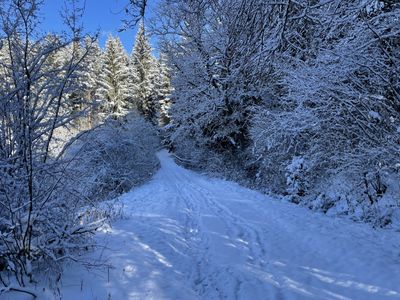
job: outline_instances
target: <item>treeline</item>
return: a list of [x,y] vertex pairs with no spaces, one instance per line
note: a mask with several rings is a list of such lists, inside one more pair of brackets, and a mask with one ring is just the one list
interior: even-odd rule
[[170,114],[169,139],[177,155],[192,166],[207,168],[261,189],[285,195],[289,200],[329,214],[347,214],[358,220],[370,221],[379,226],[384,226],[399,220],[400,105],[400,6],[397,1],[359,0],[348,1],[332,0],[269,1],[261,0],[188,0],[162,1],[154,31],[162,37],[162,50],[167,54],[172,72],[173,93]]
[[168,122],[167,111],[169,107],[169,96],[172,90],[170,82],[169,73],[165,57],[162,53],[158,60],[153,56],[151,46],[145,31],[144,23],[141,23],[136,38],[134,48],[130,56],[127,55],[121,42],[118,37],[109,36],[106,42],[104,51],[100,50],[98,46],[95,47],[88,64],[90,69],[86,78],[83,78],[82,82],[93,82],[88,92],[91,96],[92,101],[95,101],[95,114],[99,114],[105,116],[113,115],[117,117],[126,114],[132,110],[136,110],[142,114],[147,120],[155,124],[161,123],[164,124]]
[[[119,118],[133,111],[137,111],[146,119],[154,124],[160,123],[164,124],[168,122],[167,111],[170,105],[169,98],[172,88],[170,83],[169,72],[166,62],[166,58],[162,53],[157,60],[153,54],[149,39],[146,34],[143,22],[139,28],[131,55],[127,54],[119,38],[111,35],[107,38],[104,50],[100,48],[96,38],[87,37],[80,42],[75,42],[55,54],[54,64],[65,63],[71,55],[77,58],[82,58],[79,69],[74,76],[77,83],[76,89],[68,95],[71,109],[77,112],[81,111],[86,107],[91,108],[84,116],[93,126],[107,118]],[[5,47],[3,51],[7,51]]]

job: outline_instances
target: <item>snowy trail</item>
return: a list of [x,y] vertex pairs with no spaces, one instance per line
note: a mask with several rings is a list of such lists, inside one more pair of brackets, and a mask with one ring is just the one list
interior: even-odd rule
[[365,224],[355,224],[345,220],[326,217],[287,203],[282,203],[233,183],[205,177],[176,165],[166,152],[159,152],[161,168],[151,182],[124,195],[125,211],[128,217],[115,223],[109,231],[98,235],[98,239],[108,245],[101,255],[108,258],[113,267],[109,272],[103,270],[91,271],[75,267],[66,271],[63,287],[64,299],[400,299],[400,234],[387,231],[375,231]]

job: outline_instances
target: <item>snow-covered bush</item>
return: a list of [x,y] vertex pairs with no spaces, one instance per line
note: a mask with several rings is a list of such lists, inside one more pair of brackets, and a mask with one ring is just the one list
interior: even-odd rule
[[[329,33],[322,33],[315,36],[312,43],[319,44],[319,51],[310,44],[305,52],[298,55],[307,55],[305,63],[290,62],[291,58],[287,57],[277,65],[285,81],[286,92],[281,96],[278,107],[261,109],[254,119],[251,131],[256,155],[262,157],[261,163],[263,167],[272,166],[277,170],[273,174],[281,174],[285,163],[298,156],[306,158],[308,171],[305,179],[309,185],[309,195],[300,201],[311,208],[328,213],[337,209],[336,200],[343,209],[347,205],[348,213],[357,219],[384,225],[389,223],[390,213],[399,209],[396,195],[381,201],[388,192],[388,185],[384,180],[392,181],[391,189],[398,189],[398,174],[395,167],[399,160],[399,137],[396,131],[399,121],[399,80],[395,75],[398,70],[392,63],[400,61],[398,45],[393,34],[399,30],[400,23],[394,17],[393,13],[400,10],[399,6],[383,5],[368,13],[365,9],[366,1],[339,4],[335,9],[342,12],[335,19]],[[322,6],[313,12],[323,22],[333,20],[323,18],[330,8]],[[271,182],[270,174],[262,173],[266,185]],[[318,33],[320,29],[316,23],[310,33]],[[336,195],[327,195],[327,189],[336,189]],[[341,190],[344,181],[350,188]],[[341,177],[341,183],[332,179]],[[319,41],[319,36],[325,37]]]
[[291,202],[299,203],[300,201],[299,197],[304,197],[307,193],[309,186],[307,183],[307,166],[304,158],[300,157],[294,157],[291,162],[286,168],[286,176],[287,190],[291,198]]
[[71,157],[72,161],[67,171],[75,176],[70,176],[72,185],[75,185],[77,191],[92,201],[99,201],[113,198],[148,180],[155,172],[158,166],[158,160],[154,154],[159,148],[159,140],[156,127],[142,117],[136,114],[129,114],[123,119],[116,119],[110,118],[102,125],[81,138],[71,150],[66,155],[67,159]]

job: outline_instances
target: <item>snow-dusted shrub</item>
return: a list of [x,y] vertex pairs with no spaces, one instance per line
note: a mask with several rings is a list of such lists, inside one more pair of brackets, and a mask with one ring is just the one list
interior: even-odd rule
[[[2,209],[0,215],[0,257],[5,264],[5,269],[0,271],[6,271],[4,275],[12,274],[18,283],[23,286],[34,279],[36,273],[47,269],[56,279],[61,269],[61,262],[68,259],[75,260],[75,256],[82,250],[87,249],[87,243],[93,233],[102,223],[102,219],[83,222],[80,217],[82,208],[90,204],[74,192],[73,188],[69,187],[65,172],[66,164],[60,164],[43,166],[43,171],[34,175],[33,182],[35,190],[34,207],[30,216],[23,201],[26,196],[27,192],[14,177],[10,176],[5,180],[11,185],[2,191],[1,200],[3,206],[8,205],[6,209]],[[24,239],[29,239],[30,252],[23,248]],[[12,203],[7,200],[11,190],[13,192]],[[12,283],[3,278],[2,284],[6,285]],[[25,231],[27,224],[31,224],[31,231]]]
[[[397,165],[400,159],[399,152],[400,137],[397,131],[399,124],[399,95],[398,64],[400,60],[398,38],[394,36],[400,31],[400,24],[394,15],[399,13],[399,5],[386,3],[370,9],[372,1],[338,2],[334,9],[339,13],[332,19],[326,17],[332,7],[323,5],[312,8],[314,17],[319,19],[321,23],[328,22],[330,30],[326,32],[323,26],[313,23],[307,35],[297,34],[304,38],[294,42],[306,46],[302,52],[292,48],[289,57],[284,52],[281,60],[276,61],[275,68],[282,78],[283,93],[275,94],[279,101],[274,105],[266,105],[257,112],[251,128],[253,159],[259,167],[257,182],[279,192],[284,192],[283,177],[294,158],[303,157],[307,164],[307,171],[301,176],[308,185],[308,195],[299,198],[301,203],[309,207],[330,214],[336,213],[352,215],[356,219],[383,225],[390,223],[390,215],[399,210],[398,197],[389,191],[399,189]],[[294,26],[288,35],[303,29]],[[297,194],[296,188],[287,192]],[[337,190],[329,194],[327,190]]]
[[[298,189],[300,194],[305,195],[305,189],[313,187],[313,181],[315,176],[324,164],[323,158],[318,155],[311,155],[309,151],[313,149],[312,144],[317,133],[316,128],[312,126],[312,115],[297,110],[289,111],[294,108],[292,103],[287,104],[282,101],[280,104],[281,108],[277,108],[271,109],[268,107],[259,111],[254,117],[250,133],[253,141],[251,152],[254,162],[258,170],[257,183],[259,187],[265,187],[274,193],[289,194],[295,198],[302,196],[297,193]],[[292,199],[297,202],[300,199]],[[299,190],[303,189],[303,193]]]
[[[0,282],[4,287],[5,292],[11,287],[15,279],[18,284],[24,286],[34,279],[39,272],[46,271],[49,276],[57,281],[62,271],[62,262],[66,260],[79,260],[80,253],[92,247],[90,240],[93,233],[106,221],[122,215],[122,207],[114,202],[97,203],[101,200],[114,197],[147,180],[156,170],[158,163],[155,153],[158,147],[157,130],[140,116],[128,116],[125,121],[109,119],[106,124],[88,133],[75,142],[63,156],[57,159],[50,157],[48,163],[35,162],[38,171],[33,175],[34,208],[30,216],[27,203],[25,199],[29,193],[23,185],[24,176],[16,176],[22,171],[16,167],[12,168],[3,164],[5,172],[1,178],[0,199],[2,207],[0,212]],[[30,252],[23,248],[25,238],[29,239]],[[27,224],[31,224],[30,231],[26,231]]]
[[287,191],[291,197],[291,201],[296,203],[300,203],[299,197],[304,197],[307,193],[309,186],[307,182],[307,166],[304,158],[300,157],[294,157],[291,162],[286,168],[286,175]]
[[136,114],[131,114],[122,119],[117,120],[110,118],[104,124],[81,138],[67,155],[67,158],[74,158],[67,172],[75,174],[71,184],[75,185],[78,192],[93,201],[98,201],[113,198],[148,180],[154,173],[158,166],[158,160],[155,155],[155,153],[159,147],[159,140],[156,127],[142,117]]
[[[313,210],[320,211],[324,213],[327,213],[331,208],[335,206],[335,204],[336,200],[333,199],[323,193],[321,193],[314,199],[311,200],[309,204],[309,208]],[[347,208],[345,212],[346,213],[348,213]],[[340,199],[341,198],[337,199],[340,200]]]
[[211,147],[200,142],[200,138],[192,136],[186,131],[189,128],[182,128],[176,129],[169,125],[165,133],[166,137],[164,141],[168,149],[174,153],[175,158],[178,163],[190,168],[198,170],[205,170],[215,176],[238,181],[250,185],[251,182],[246,174],[250,171],[251,167],[247,163],[248,160],[246,152],[237,151],[237,153],[229,153],[229,151],[217,151]]
[[355,208],[354,218],[358,220],[369,222],[378,227],[383,227],[391,224],[395,227],[400,228],[400,223],[398,217],[400,214],[400,196],[399,198],[400,187],[399,183],[400,179],[400,174],[394,170],[389,168],[382,168],[380,169],[364,173],[364,178],[360,187],[358,196],[355,200],[357,204]]

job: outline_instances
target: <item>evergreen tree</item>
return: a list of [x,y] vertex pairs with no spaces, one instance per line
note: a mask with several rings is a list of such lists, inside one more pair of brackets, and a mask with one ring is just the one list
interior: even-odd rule
[[157,93],[157,97],[159,104],[159,122],[161,126],[167,125],[170,121],[169,110],[171,105],[171,101],[170,96],[172,92],[172,89],[170,75],[170,71],[167,64],[167,58],[165,54],[161,53],[158,63],[158,72],[157,77],[155,81],[155,92]]
[[157,96],[154,90],[154,87],[157,74],[157,62],[151,53],[152,51],[149,40],[145,33],[145,28],[143,22],[139,28],[136,39],[134,48],[131,57],[131,80],[133,95],[132,99],[136,105],[137,109],[149,120],[156,123],[158,109]]
[[90,104],[91,109],[88,115],[88,121],[90,127],[96,122],[98,115],[98,109],[100,102],[96,97],[101,86],[102,66],[102,57],[103,53],[97,41],[87,37],[84,41],[84,46],[88,52],[84,62],[83,62],[86,68],[82,73],[83,92],[85,98]]
[[96,93],[100,86],[100,79],[102,72],[102,51],[97,41],[87,38],[84,42],[85,48],[89,49],[89,51],[85,61],[87,67],[84,76],[84,81],[86,93],[86,97],[91,101],[95,100]]
[[[74,83],[74,88],[65,93],[66,100],[64,109],[81,115],[85,114],[85,118],[77,118],[75,121],[76,125],[83,126],[87,120],[91,124],[93,113],[96,106],[94,102],[95,98],[95,94],[99,86],[99,78],[102,72],[101,57],[101,51],[96,38],[87,36],[81,41],[76,41],[52,53],[43,64],[43,69],[59,70],[50,76],[55,77],[64,77],[69,65],[78,64],[70,78]],[[57,44],[61,40],[59,36],[48,34],[45,38],[47,43]],[[45,76],[42,81],[48,80]]]
[[[72,62],[77,63],[82,60],[79,66],[71,78],[74,82],[76,89],[71,91],[67,96],[68,96],[70,104],[70,109],[75,112],[81,112],[83,108],[87,106],[88,101],[87,92],[87,84],[88,80],[87,75],[88,71],[87,67],[86,56],[89,52],[89,50],[82,47],[81,43],[79,41],[75,41],[67,47],[60,52],[59,57],[60,62],[55,63],[61,63],[61,65],[69,64]],[[81,60],[83,56],[85,59]]]
[[97,96],[104,101],[100,109],[103,113],[117,115],[125,113],[128,107],[129,87],[129,78],[128,59],[121,42],[118,38],[110,36],[106,42],[106,47],[104,55],[103,53],[102,73],[100,77],[99,88],[97,92]]
[[9,82],[9,76],[8,76],[10,71],[8,67],[9,61],[10,61],[8,49],[7,45],[5,40],[1,39],[0,40],[0,78],[2,78],[2,80],[0,80],[0,89],[4,91],[7,87]]

